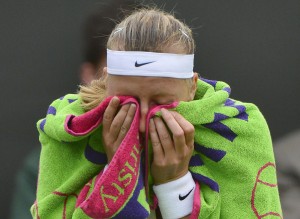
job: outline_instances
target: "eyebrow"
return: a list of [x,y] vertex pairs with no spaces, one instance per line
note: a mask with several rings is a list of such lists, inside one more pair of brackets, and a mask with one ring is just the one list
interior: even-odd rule
[[[165,94],[154,95],[153,98],[157,103],[162,104],[168,104],[174,102],[176,98],[176,96],[172,94],[171,95],[169,94],[163,93]],[[162,100],[159,99],[163,98],[162,99]]]

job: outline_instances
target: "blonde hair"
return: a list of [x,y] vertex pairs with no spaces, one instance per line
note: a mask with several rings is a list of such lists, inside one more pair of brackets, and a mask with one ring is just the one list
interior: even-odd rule
[[[140,9],[130,15],[117,25],[111,33],[107,43],[107,48],[112,50],[125,51],[142,51],[166,53],[189,54],[193,54],[195,49],[194,39],[193,38],[191,29],[172,15],[163,11],[156,9]],[[92,81],[90,85],[84,86],[80,86],[79,94],[82,100],[82,104],[85,110],[90,110],[98,106],[105,97],[105,79],[101,78],[100,79]]]

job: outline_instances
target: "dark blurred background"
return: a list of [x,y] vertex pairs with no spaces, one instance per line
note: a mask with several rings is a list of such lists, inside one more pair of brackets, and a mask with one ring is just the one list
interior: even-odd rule
[[[300,0],[294,0],[229,0],[225,1],[215,0],[206,1],[200,0],[187,0],[183,1],[167,0],[157,0],[155,1],[142,1],[146,3],[153,3],[169,12],[173,10],[178,18],[182,19],[193,28],[197,47],[195,59],[195,71],[199,72],[203,77],[225,81],[231,85],[233,98],[248,102],[253,102],[257,104],[265,116],[269,124],[274,141],[299,127],[300,117],[299,103],[300,99],[299,85],[300,81]],[[1,218],[8,218],[16,171],[20,168],[25,157],[34,147],[39,147],[38,136],[35,126],[37,120],[44,116],[51,101],[67,93],[76,92],[79,83],[78,74],[80,65],[83,60],[82,55],[82,43],[81,34],[83,22],[92,9],[105,1],[97,0],[67,0],[63,1],[55,0],[49,1],[31,0],[23,1],[12,0],[0,2],[0,84],[2,89],[0,93],[1,109],[0,136],[1,146],[1,166],[0,181],[1,195],[0,206]]]

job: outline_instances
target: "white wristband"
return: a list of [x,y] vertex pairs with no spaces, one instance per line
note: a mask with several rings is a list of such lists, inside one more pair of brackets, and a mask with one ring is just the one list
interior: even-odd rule
[[195,185],[195,183],[190,172],[189,171],[186,175],[178,179],[161,185],[153,186],[153,189],[158,199],[158,203],[163,219],[175,219],[183,217],[188,215],[192,213]]

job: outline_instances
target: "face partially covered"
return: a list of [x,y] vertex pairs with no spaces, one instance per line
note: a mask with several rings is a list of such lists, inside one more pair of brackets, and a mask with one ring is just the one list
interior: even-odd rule
[[[139,102],[140,117],[139,132],[145,138],[146,122],[146,117],[150,109],[155,106],[169,104],[175,102],[193,100],[197,86],[197,74],[193,73],[195,48],[191,30],[184,24],[169,14],[153,9],[142,9],[129,16],[116,26],[109,38],[107,44],[107,67],[103,70],[104,80],[97,80],[88,88],[83,87],[81,96],[86,110],[92,109],[98,106],[106,96],[134,96]],[[178,179],[185,175],[188,171],[189,162],[193,152],[194,144],[194,126],[177,112],[161,109],[161,117],[151,118],[149,122],[149,139],[152,143],[153,155],[153,161],[150,168],[153,179],[155,185],[161,184]],[[114,97],[110,101],[104,113],[102,135],[104,147],[109,163],[113,157],[130,129],[137,107],[132,103],[120,106],[120,98]],[[147,143],[142,138],[140,143]]]
[[189,101],[193,99],[195,93],[196,87],[197,75],[196,73],[192,79],[178,79],[172,78],[154,77],[132,76],[124,76],[108,75],[107,82],[107,95],[110,96],[127,95],[136,97],[140,104],[141,117],[139,129],[141,133],[145,133],[146,116],[149,110],[152,106],[157,105],[169,104],[175,101]]

